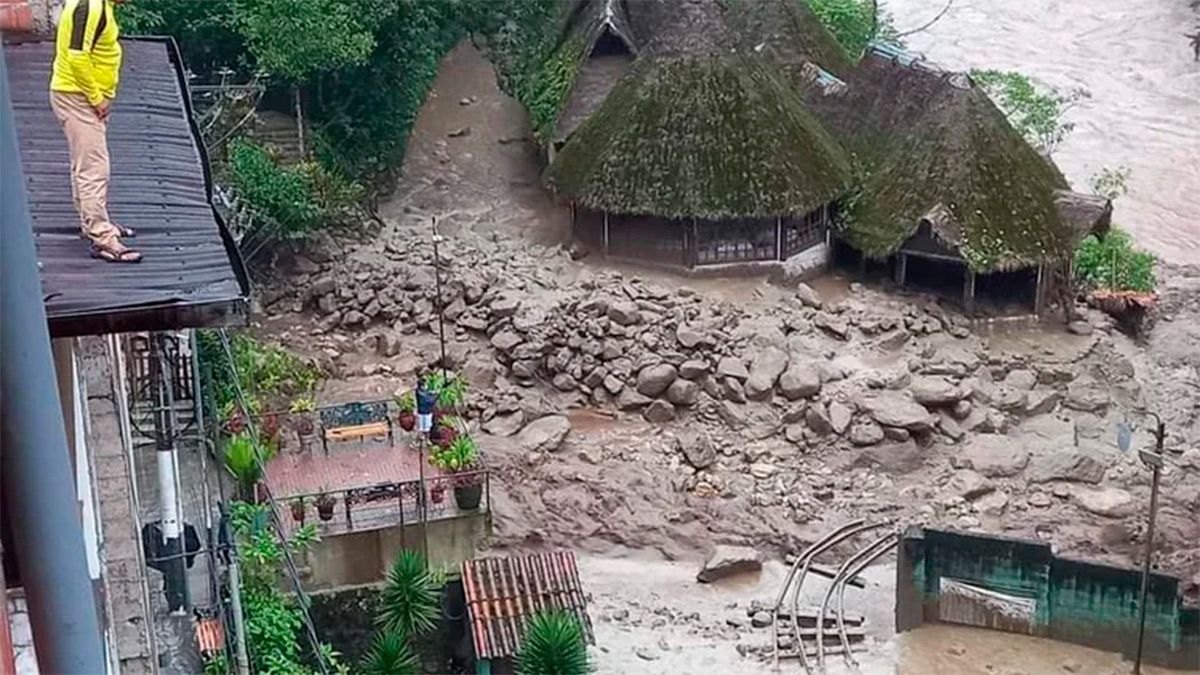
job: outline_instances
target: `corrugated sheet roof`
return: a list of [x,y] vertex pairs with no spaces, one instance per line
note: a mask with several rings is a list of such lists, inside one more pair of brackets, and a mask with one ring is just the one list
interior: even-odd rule
[[203,148],[191,119],[189,100],[175,43],[162,39],[122,40],[124,56],[119,95],[114,105],[108,136],[112,173],[108,202],[111,217],[139,233],[127,243],[144,252],[141,264],[115,264],[89,258],[87,243],[81,239],[69,181],[69,159],[64,135],[49,105],[48,85],[54,48],[52,41],[4,45],[23,167],[51,333],[57,336],[235,324],[244,324],[249,286],[237,248],[211,206],[211,183]]
[[586,597],[582,589],[574,554],[568,550],[516,557],[476,559],[462,562],[462,571],[468,614],[476,657],[480,659],[511,658],[518,652],[527,620],[541,611],[562,610],[574,614],[583,628],[587,642],[594,643],[592,626],[586,610]]

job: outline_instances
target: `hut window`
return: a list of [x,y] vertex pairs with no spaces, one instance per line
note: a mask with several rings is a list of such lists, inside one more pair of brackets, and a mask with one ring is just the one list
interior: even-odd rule
[[624,56],[631,55],[628,45],[619,37],[606,25],[602,33],[595,43],[592,52],[592,57],[613,56]]
[[666,220],[650,216],[633,216],[609,214],[609,256],[631,258],[672,265],[687,265],[687,253],[684,236],[684,225],[682,221]]
[[824,241],[827,224],[827,208],[821,207],[799,217],[792,217],[784,220],[784,247],[783,252],[785,258],[808,249]]
[[732,219],[717,221],[702,221],[698,224],[697,251],[697,264],[714,264],[769,260],[776,260],[776,223],[773,219]]

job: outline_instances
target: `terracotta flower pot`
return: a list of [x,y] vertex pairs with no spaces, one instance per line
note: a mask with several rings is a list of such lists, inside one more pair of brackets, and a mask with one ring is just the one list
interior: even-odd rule
[[293,503],[291,506],[291,513],[293,520],[303,526],[306,516],[305,505],[300,503]]
[[411,431],[415,428],[416,422],[416,417],[415,413],[409,412],[404,413],[400,413],[398,417],[398,425],[405,431]]

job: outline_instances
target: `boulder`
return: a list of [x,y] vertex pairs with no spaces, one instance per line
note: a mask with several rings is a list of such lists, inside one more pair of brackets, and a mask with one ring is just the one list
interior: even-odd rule
[[809,406],[805,412],[805,421],[808,427],[817,433],[824,435],[831,433],[833,428],[827,413],[822,405],[818,404]]
[[1086,511],[1101,516],[1118,518],[1132,515],[1136,510],[1133,497],[1129,492],[1123,489],[1112,487],[1096,489],[1075,490],[1074,496],[1079,506]]
[[746,399],[744,391],[740,381],[732,377],[723,378],[722,385],[722,392],[725,397],[737,403],[745,403]]
[[968,388],[957,386],[945,377],[935,376],[915,376],[910,385],[910,390],[915,401],[926,406],[945,406],[952,405],[965,398],[970,393]]
[[1054,411],[1063,398],[1059,391],[1052,389],[1044,389],[1038,388],[1028,392],[1024,409],[1024,415],[1032,416],[1050,413]]
[[1063,404],[1068,408],[1084,412],[1102,412],[1108,405],[1110,400],[1108,388],[1103,384],[1093,378],[1082,378],[1074,381],[1068,385],[1067,395]]
[[997,517],[1003,514],[1009,501],[1006,492],[999,490],[993,490],[983,495],[974,501],[974,506],[978,512],[988,516]]
[[1074,448],[1055,449],[1034,456],[1029,463],[1026,474],[1030,482],[1036,483],[1052,481],[1062,481],[1098,484],[1103,479],[1107,466],[1089,453]]
[[884,426],[898,427],[918,432],[927,432],[933,430],[936,418],[906,392],[883,390],[874,392],[862,398],[861,406],[875,421]]
[[775,347],[768,347],[758,353],[753,360],[744,388],[747,398],[753,400],[761,400],[769,398],[774,389],[776,382],[788,366],[788,356],[786,352]]
[[797,287],[796,296],[804,306],[815,309],[820,309],[822,305],[822,301],[818,292],[805,283],[800,282]]
[[808,363],[792,362],[779,378],[779,388],[784,397],[790,400],[795,400],[799,398],[816,396],[820,391],[821,387],[820,371],[812,364]]
[[392,357],[399,353],[402,344],[399,335],[394,333],[385,331],[378,334],[376,341],[376,350],[378,355],[385,357]]
[[708,336],[697,328],[685,324],[679,326],[676,330],[675,336],[678,343],[684,347],[690,349],[710,341]]
[[616,395],[620,393],[624,387],[624,382],[619,378],[611,374],[607,374],[604,378],[602,383],[604,388],[611,394]]
[[955,495],[968,500],[974,499],[995,489],[986,478],[974,470],[959,470],[953,475],[947,485],[948,489]]
[[567,417],[559,415],[550,415],[534,421],[521,430],[517,437],[517,441],[523,449],[529,452],[550,452],[558,449],[566,438],[570,431],[570,423]]
[[667,390],[670,385],[676,380],[678,373],[675,367],[667,363],[662,363],[644,368],[638,373],[636,387],[638,393],[650,397],[658,396]]
[[784,428],[785,440],[794,444],[803,444],[804,440],[804,434],[805,426],[798,424],[790,424]]
[[872,421],[863,419],[857,422],[850,428],[849,439],[853,445],[862,446],[874,445],[884,440],[884,434],[883,430],[879,425]]
[[707,583],[735,575],[762,571],[763,555],[752,547],[720,545],[707,558],[697,575],[697,581]]
[[669,422],[675,418],[675,408],[671,403],[658,399],[654,399],[643,411],[643,416],[647,421],[658,424]]
[[724,357],[718,362],[716,374],[721,377],[728,378],[734,378],[743,382],[749,378],[749,372],[741,360],[733,357]]
[[691,434],[676,438],[676,447],[689,465],[696,469],[705,469],[714,464],[717,458],[717,451],[710,437],[704,434]]
[[993,478],[1013,476],[1022,471],[1029,462],[1029,452],[1012,439],[995,434],[980,435],[969,441],[963,454],[964,465],[985,476]]
[[832,430],[839,435],[844,434],[850,424],[852,416],[852,412],[850,408],[839,401],[834,401],[828,405],[828,416]]
[[702,377],[710,372],[708,363],[702,360],[695,359],[691,359],[683,362],[679,367],[679,376],[689,380],[694,380]]
[[900,443],[887,443],[865,448],[860,453],[852,462],[852,467],[879,468],[889,473],[902,474],[916,470],[923,465],[924,459],[917,445],[911,441]]
[[1029,390],[1033,388],[1037,381],[1038,377],[1034,371],[1027,369],[1017,369],[1008,373],[1003,382],[1004,385],[1015,389],[1024,390]]
[[668,388],[666,394],[668,400],[675,405],[684,406],[692,406],[697,402],[700,391],[700,386],[694,381],[683,379],[676,379]]
[[653,399],[641,394],[631,387],[624,387],[620,392],[617,398],[616,404],[619,410],[626,411],[638,409],[648,405]]
[[557,389],[561,391],[571,391],[577,388],[578,384],[574,377],[567,373],[558,373],[552,380],[552,385]]
[[522,342],[522,337],[513,331],[503,330],[496,333],[491,337],[490,342],[493,347],[499,351],[507,353],[513,349]]
[[617,301],[609,305],[607,313],[608,318],[615,323],[622,326],[627,326],[635,324],[641,321],[641,313],[636,303],[629,301]]
[[511,413],[496,415],[482,424],[482,429],[487,433],[497,436],[507,437],[515,434],[520,430],[524,420],[524,415],[519,411]]
[[502,318],[514,315],[520,307],[521,303],[519,299],[514,295],[508,294],[501,294],[491,303],[490,308],[492,315],[497,318]]

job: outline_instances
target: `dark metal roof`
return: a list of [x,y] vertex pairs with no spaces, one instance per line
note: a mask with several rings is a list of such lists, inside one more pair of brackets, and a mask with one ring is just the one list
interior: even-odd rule
[[212,186],[205,152],[191,117],[190,102],[177,48],[171,39],[122,39],[123,59],[119,94],[113,108],[108,137],[112,173],[108,201],[112,219],[138,231],[136,238],[127,242],[143,252],[141,264],[115,264],[89,258],[87,241],[82,240],[70,190],[68,153],[64,135],[49,105],[49,79],[54,50],[52,41],[4,45],[21,155],[51,334],[57,336],[245,324],[249,283],[235,244],[211,205]]
[[574,615],[582,627],[587,642],[594,643],[592,626],[586,610],[586,596],[583,592],[574,554],[568,550],[504,558],[488,558],[463,561],[462,576],[475,655],[480,659],[511,658],[517,654],[528,618],[542,611],[564,611]]

